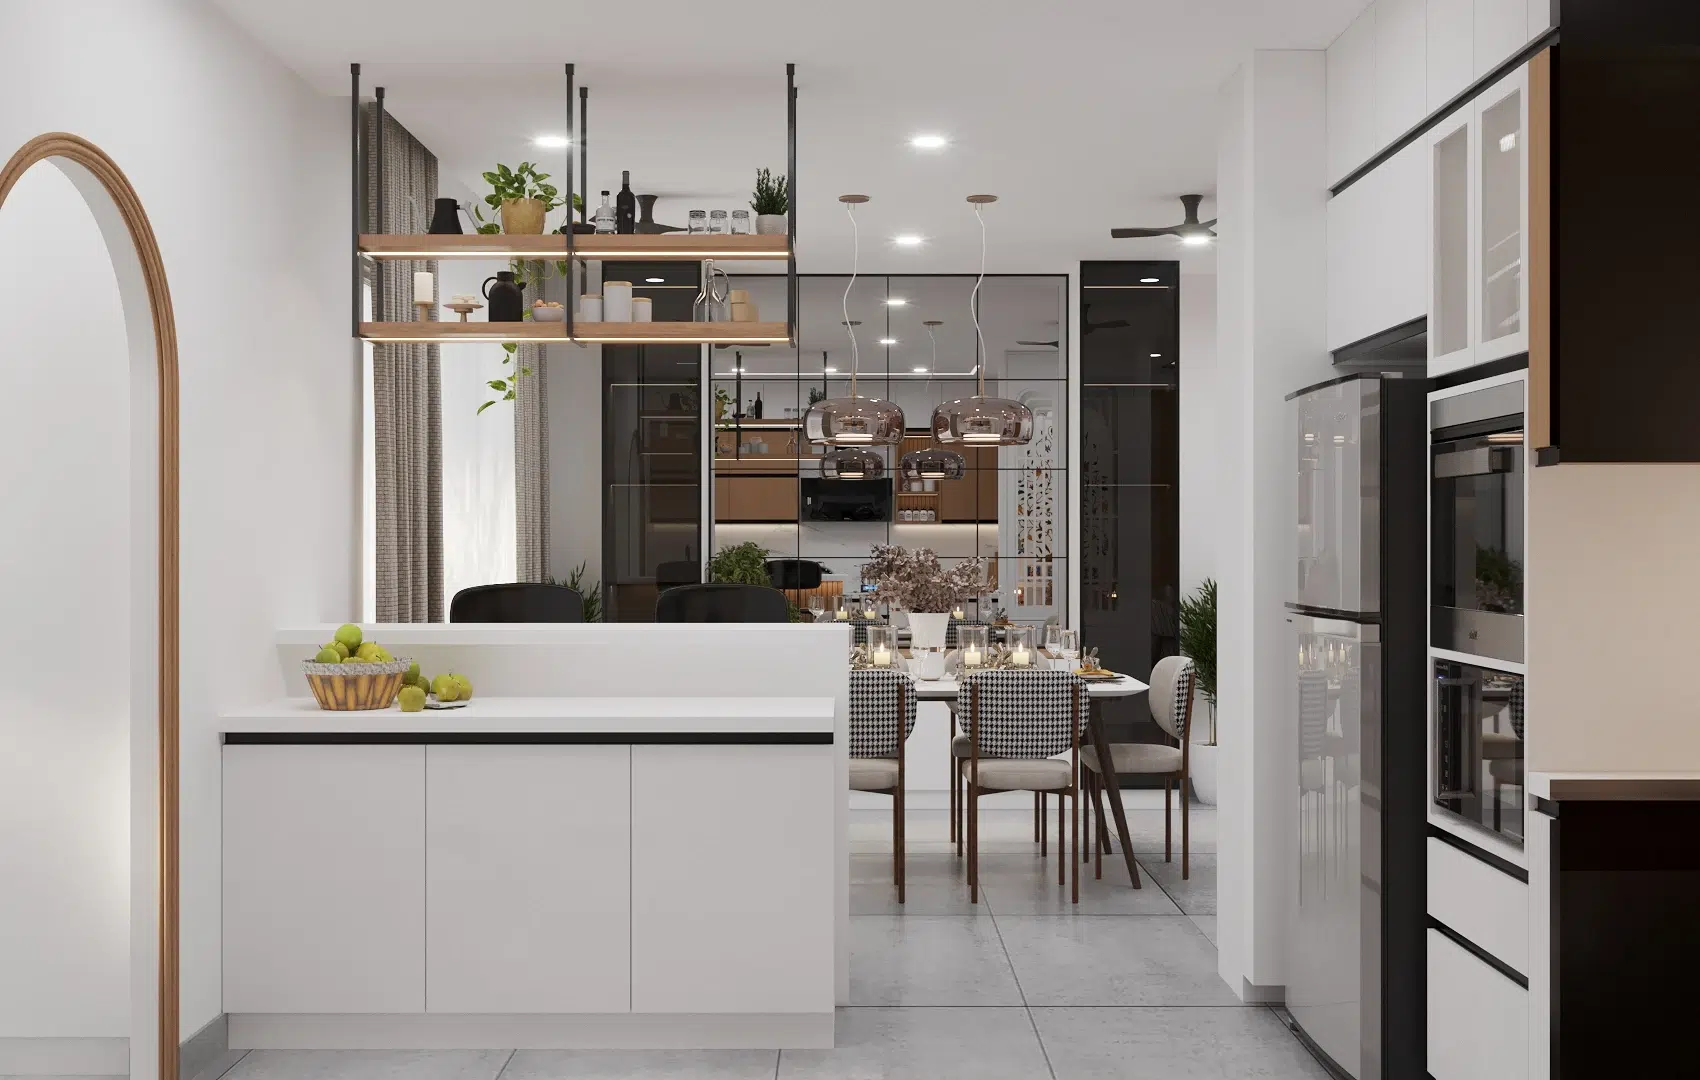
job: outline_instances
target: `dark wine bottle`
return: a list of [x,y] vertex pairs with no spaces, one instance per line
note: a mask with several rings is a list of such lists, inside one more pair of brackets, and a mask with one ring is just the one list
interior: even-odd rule
[[761,394],[758,390],[753,406],[753,415],[755,419],[761,419],[763,415],[763,403]]
[[636,198],[630,186],[629,171],[622,171],[622,186],[617,196],[616,205],[616,233],[621,234],[631,234],[635,233],[636,215]]

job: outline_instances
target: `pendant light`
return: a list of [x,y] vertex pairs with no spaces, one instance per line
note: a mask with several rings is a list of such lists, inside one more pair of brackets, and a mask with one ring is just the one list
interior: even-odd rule
[[840,447],[825,454],[821,461],[821,473],[823,478],[845,480],[870,480],[882,478],[885,471],[884,459],[878,452],[860,447]]
[[997,196],[980,194],[967,196],[981,227],[982,243],[980,273],[972,294],[970,307],[975,329],[977,352],[978,393],[974,396],[940,404],[932,413],[932,429],[936,440],[943,445],[1025,445],[1032,441],[1034,430],[1034,418],[1030,409],[1019,401],[998,397],[988,397],[985,392],[985,345],[978,314],[978,295],[984,279],[987,241],[982,207],[996,201]]
[[[900,462],[901,476],[907,481],[959,479],[966,474],[966,459],[956,451],[935,447],[927,447],[904,454]],[[935,328],[943,323],[939,320],[927,320],[922,324],[926,327],[932,346],[932,362],[929,368],[929,386],[931,381],[931,375],[937,372],[938,364]]]
[[848,299],[859,269],[859,240],[853,206],[868,202],[868,195],[841,195],[839,201],[844,204],[851,224],[853,240],[853,270],[843,298],[844,319],[852,348],[852,366],[849,397],[828,398],[811,405],[805,416],[804,427],[806,436],[811,443],[842,447],[896,445],[902,441],[905,421],[901,408],[889,401],[858,396],[859,351],[854,326],[849,317]]

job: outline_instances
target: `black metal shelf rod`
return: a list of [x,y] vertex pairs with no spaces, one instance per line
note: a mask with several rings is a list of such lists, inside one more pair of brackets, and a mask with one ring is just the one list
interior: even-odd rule
[[351,334],[358,338],[361,322],[363,269],[360,251],[361,224],[364,207],[364,171],[361,151],[362,139],[360,116],[360,83],[361,65],[353,62],[350,66],[351,82],[351,241],[352,248],[351,281]]

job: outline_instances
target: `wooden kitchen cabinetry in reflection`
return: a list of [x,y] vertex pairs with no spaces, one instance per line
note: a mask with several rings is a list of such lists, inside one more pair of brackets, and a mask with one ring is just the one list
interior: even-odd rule
[[994,447],[961,448],[969,470],[962,479],[939,481],[939,520],[945,523],[996,523],[998,519],[998,450]]
[[796,473],[782,475],[716,475],[714,482],[714,518],[722,522],[794,522],[798,520],[799,482]]

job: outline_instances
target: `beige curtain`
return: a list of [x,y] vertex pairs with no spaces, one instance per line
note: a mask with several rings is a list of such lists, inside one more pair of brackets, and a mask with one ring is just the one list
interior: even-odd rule
[[[440,360],[438,346],[425,343],[382,343],[373,345],[376,518],[376,613],[380,622],[441,622],[445,616],[444,590]],[[438,189],[437,159],[392,116],[384,114],[381,219],[377,159],[377,109],[367,107],[367,229],[383,234],[424,234]],[[436,271],[436,262],[387,260],[367,264],[373,287],[373,316],[377,321],[413,322],[412,274],[416,271]]]
[[516,486],[516,577],[522,582],[544,582],[549,576],[549,446],[548,439],[546,346],[534,343],[520,345],[517,362],[521,370],[530,369],[531,375],[518,374],[514,414],[515,479]]

